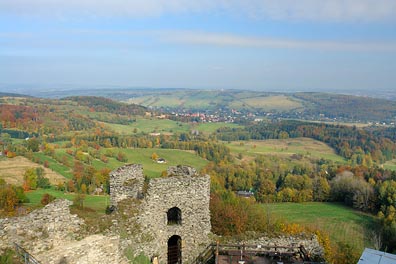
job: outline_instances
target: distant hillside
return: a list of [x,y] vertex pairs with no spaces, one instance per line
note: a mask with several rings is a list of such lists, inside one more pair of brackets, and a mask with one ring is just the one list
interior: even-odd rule
[[329,118],[346,118],[358,121],[376,120],[379,121],[395,120],[396,114],[396,102],[382,99],[345,95],[321,93],[297,93],[292,96],[304,102],[305,106],[304,112],[307,114],[312,115],[319,113]]
[[19,94],[15,93],[10,93],[0,92],[0,97],[32,97],[28,95]]
[[[167,112],[200,112],[212,114],[221,112],[223,116],[236,111],[241,112],[241,116],[253,114],[258,117],[283,118],[335,122],[384,122],[388,124],[396,123],[396,101],[363,96],[309,92],[293,93],[281,93],[239,90],[203,90],[167,88],[159,89],[144,88],[128,89],[108,89],[71,91],[47,92],[44,97],[63,97],[76,102],[81,106],[85,106],[94,111],[127,114],[141,114],[146,111],[145,107],[152,109],[157,109]],[[117,103],[103,98],[108,98],[136,105],[129,106]],[[394,94],[388,93],[386,97],[391,98]]]
[[145,94],[128,99],[128,102],[142,105],[159,109],[179,109],[202,111],[210,110],[215,111],[221,109],[233,109],[238,111],[251,112],[260,115],[265,115],[269,114],[275,117],[314,120],[348,121],[359,122],[381,122],[394,123],[396,116],[396,102],[389,100],[351,95],[320,93],[273,93],[253,91],[228,90],[220,91],[195,90],[158,90],[155,92],[149,91]]
[[75,96],[71,97],[66,97],[61,100],[68,100],[76,102],[81,106],[85,106],[97,112],[106,112],[115,114],[128,115],[143,115],[147,110],[145,107],[133,104],[128,104],[111,100],[111,99],[101,97],[91,96]]

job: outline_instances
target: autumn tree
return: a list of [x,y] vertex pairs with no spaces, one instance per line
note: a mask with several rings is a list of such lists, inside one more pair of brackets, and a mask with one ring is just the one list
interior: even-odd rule
[[31,152],[35,152],[39,151],[39,144],[40,144],[38,139],[36,138],[31,138],[27,140],[27,149],[33,151]]
[[159,157],[155,152],[151,155],[151,159],[154,161],[156,161]]
[[27,168],[24,174],[24,178],[23,187],[25,191],[31,190],[35,190],[37,187],[37,180],[38,178],[37,173],[35,168]]
[[42,197],[40,202],[42,205],[46,205],[50,203],[56,199],[57,198],[47,193],[45,193]]
[[121,162],[127,162],[128,160],[126,154],[120,151],[121,152],[118,152],[116,159]]

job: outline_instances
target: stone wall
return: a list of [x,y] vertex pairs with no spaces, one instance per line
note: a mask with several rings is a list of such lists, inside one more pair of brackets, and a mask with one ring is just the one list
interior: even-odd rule
[[45,251],[57,246],[65,242],[74,240],[78,237],[84,222],[75,215],[70,214],[69,206],[73,203],[67,200],[58,199],[43,208],[32,212],[26,216],[0,219],[0,249],[4,249],[8,247],[13,247],[14,242],[20,245],[34,255],[42,251]]
[[[244,241],[240,244],[252,245],[273,246],[297,247],[301,245],[305,248],[309,255],[315,259],[322,259],[324,256],[324,250],[318,241],[316,234],[309,237],[305,236],[290,236],[268,237],[262,237],[257,239]],[[282,252],[282,249],[277,249],[281,252]]]
[[112,235],[88,235],[85,231],[86,227],[84,221],[77,216],[70,213],[69,206],[73,203],[67,200],[57,199],[52,203],[48,204],[44,208],[36,210],[25,216],[19,217],[0,219],[0,253],[8,248],[14,248],[14,242],[23,247],[41,263],[50,264],[74,264],[72,263],[87,264],[116,263],[124,264],[128,263],[120,250],[119,243],[119,237]]
[[[195,169],[187,166],[178,166],[168,168],[168,177],[162,178],[158,178],[150,180],[144,199],[140,200],[138,212],[133,220],[129,219],[123,222],[130,221],[129,224],[135,226],[130,228],[126,227],[124,249],[132,247],[136,254],[142,252],[149,257],[158,257],[159,263],[167,263],[168,246],[168,242],[171,237],[177,234],[181,239],[181,254],[183,263],[190,263],[202,250],[209,243],[208,236],[211,230],[209,206],[210,196],[210,177],[207,175],[198,175]],[[181,210],[181,224],[168,224],[167,214],[168,210],[175,207]],[[121,188],[114,188],[116,191],[114,200],[121,201],[120,197],[130,197],[126,194],[120,193]],[[128,181],[128,175],[122,174],[116,175],[124,180],[122,181]],[[127,212],[118,212],[126,218]],[[133,175],[129,175],[133,180],[137,177]],[[130,173],[124,170],[123,173]]]
[[129,198],[139,198],[142,194],[143,187],[144,183],[144,178],[142,165],[138,164],[129,164],[121,167],[115,170],[110,173],[110,191],[111,195],[110,200],[111,205],[116,206],[118,202],[124,199]]

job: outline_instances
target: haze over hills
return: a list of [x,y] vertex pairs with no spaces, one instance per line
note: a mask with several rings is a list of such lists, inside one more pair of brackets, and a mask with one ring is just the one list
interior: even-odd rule
[[128,88],[122,89],[116,88],[102,89],[60,90],[42,90],[20,89],[21,94],[4,93],[4,96],[25,96],[32,96],[40,98],[50,98],[54,99],[81,96],[98,96],[132,104],[139,105],[167,113],[200,112],[210,115],[223,116],[222,120],[231,121],[242,116],[253,118],[269,117],[274,118],[285,118],[331,122],[346,122],[395,124],[396,110],[396,101],[383,98],[396,98],[393,92],[382,92],[376,93],[376,97],[369,96],[363,91],[351,95],[346,93],[342,94],[318,92],[275,92],[240,90],[183,89],[179,88]]
[[152,91],[154,92],[182,90],[203,90],[220,91],[225,90],[238,91],[243,90],[265,92],[284,93],[307,92],[315,92],[352,95],[385,99],[390,100],[396,100],[396,90],[388,89],[319,89],[312,89],[308,88],[304,89],[291,88],[287,89],[225,89],[221,88],[215,89],[203,88],[199,89],[187,88],[165,87],[140,87],[134,86],[130,87],[126,86],[123,87],[119,86],[105,85],[87,86],[65,85],[51,85],[15,84],[0,84],[0,92],[20,94],[24,94],[37,97],[52,98],[59,98],[76,95],[83,95],[92,96],[98,95],[106,97],[111,97],[115,94],[124,95],[132,95],[135,93],[139,94],[142,92],[147,93]]

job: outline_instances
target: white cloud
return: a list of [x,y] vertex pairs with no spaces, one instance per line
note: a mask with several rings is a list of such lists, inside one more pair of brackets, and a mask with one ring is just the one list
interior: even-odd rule
[[263,37],[253,37],[230,34],[220,34],[203,32],[187,31],[168,31],[164,32],[158,32],[157,34],[160,39],[166,42],[199,45],[232,46],[245,47],[268,48],[291,49],[310,49],[334,51],[373,51],[396,52],[396,42],[369,42],[367,41],[357,42],[314,40],[308,41],[304,40],[292,39],[267,38]]
[[348,21],[361,22],[396,20],[396,0],[247,0],[152,0],[40,0],[0,0],[0,14],[15,14],[32,16],[51,16],[66,17],[71,15],[92,17],[113,16],[135,17],[158,16],[165,14],[182,14],[197,13],[224,12],[239,16],[248,17],[255,19],[296,20],[321,21],[334,21],[339,22]]

